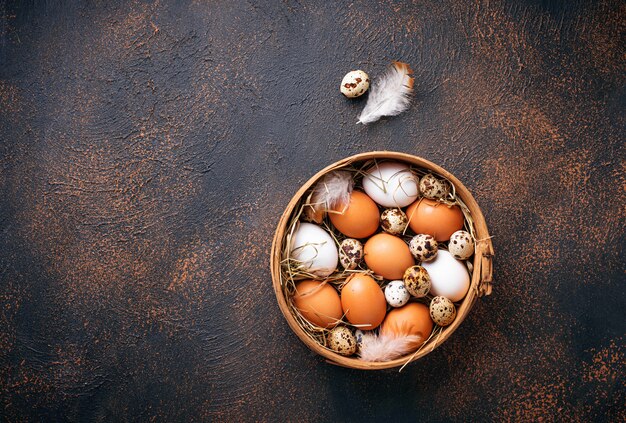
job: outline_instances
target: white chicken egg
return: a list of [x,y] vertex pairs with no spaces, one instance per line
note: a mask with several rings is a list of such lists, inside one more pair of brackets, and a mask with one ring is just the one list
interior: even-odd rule
[[332,237],[321,227],[311,223],[300,223],[298,227],[293,234],[290,251],[290,259],[298,261],[302,269],[317,276],[324,277],[328,276],[334,272],[337,268],[338,262],[338,249]]
[[439,250],[437,255],[434,260],[427,262],[423,262],[422,265],[427,271],[431,280],[431,287],[430,291],[432,295],[445,297],[453,302],[457,302],[464,298],[470,286],[470,280],[468,271],[465,265],[460,261],[456,259],[447,251],[443,250]]
[[414,202],[417,198],[419,194],[419,180],[411,171],[408,165],[396,162],[383,162],[372,167],[367,173],[363,179],[363,188],[369,197],[370,197],[377,203],[385,207],[405,207]]

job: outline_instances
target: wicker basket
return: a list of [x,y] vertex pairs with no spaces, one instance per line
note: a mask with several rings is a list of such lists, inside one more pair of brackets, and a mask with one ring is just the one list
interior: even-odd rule
[[[312,177],[301,187],[288,204],[280,220],[273,240],[271,254],[271,271],[274,289],[279,306],[289,325],[296,334],[309,348],[326,358],[330,363],[350,368],[372,370],[391,368],[405,365],[408,361],[414,361],[431,352],[451,335],[465,319],[477,298],[491,293],[493,248],[482,212],[467,188],[454,176],[442,168],[424,159],[408,154],[385,151],[378,151],[360,154],[343,159],[325,168]],[[302,328],[292,314],[284,294],[281,270],[281,256],[286,232],[293,213],[307,191],[326,173],[359,162],[365,162],[373,159],[398,161],[429,170],[444,177],[454,185],[457,197],[465,203],[473,219],[476,242],[470,289],[457,310],[457,317],[451,325],[443,329],[439,336],[431,338],[417,353],[386,362],[368,362],[352,357],[344,357],[321,346]]]

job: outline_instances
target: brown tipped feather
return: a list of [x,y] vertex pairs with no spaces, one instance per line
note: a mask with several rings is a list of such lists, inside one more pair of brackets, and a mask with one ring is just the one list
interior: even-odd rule
[[380,80],[374,81],[365,107],[360,115],[357,123],[361,123],[365,124],[377,121],[384,116],[395,116],[407,110],[410,106],[414,83],[414,78],[411,77],[412,71],[409,65],[405,63],[394,61],[393,64],[386,73]]
[[349,204],[350,198],[354,184],[354,181],[351,174],[345,171],[332,171],[317,182],[307,201],[307,205],[304,209],[304,218],[320,224],[326,212],[342,204]]

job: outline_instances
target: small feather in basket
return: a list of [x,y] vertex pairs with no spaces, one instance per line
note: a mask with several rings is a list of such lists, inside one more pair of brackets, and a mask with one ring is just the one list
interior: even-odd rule
[[325,213],[338,207],[349,203],[354,183],[354,181],[351,173],[346,171],[331,171],[322,178],[315,186],[307,202],[307,207],[304,208],[304,218],[317,223],[321,223]]
[[367,333],[363,335],[359,356],[361,360],[372,362],[383,362],[392,360],[406,355],[414,351],[424,340],[422,336],[418,335],[407,335],[391,333],[383,333],[378,335],[373,333]]

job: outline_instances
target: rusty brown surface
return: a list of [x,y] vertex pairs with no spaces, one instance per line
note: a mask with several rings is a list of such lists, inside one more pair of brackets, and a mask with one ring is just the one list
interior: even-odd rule
[[[7,421],[65,420],[392,421],[626,421],[624,256],[626,198],[624,108],[626,6],[621,2],[495,2],[180,2],[115,1],[91,5],[64,2],[0,2],[0,415]],[[350,154],[383,149],[413,153],[440,164],[464,181],[484,210],[496,251],[494,295],[480,300],[456,334],[439,349],[401,372],[367,373],[330,366],[307,350],[283,321],[273,295],[268,264],[271,237],[283,209],[299,186],[319,169]],[[376,79],[392,59],[409,63],[415,72],[416,102],[406,114],[365,127],[354,125],[366,99],[346,100],[338,91],[344,73],[360,68]]]

